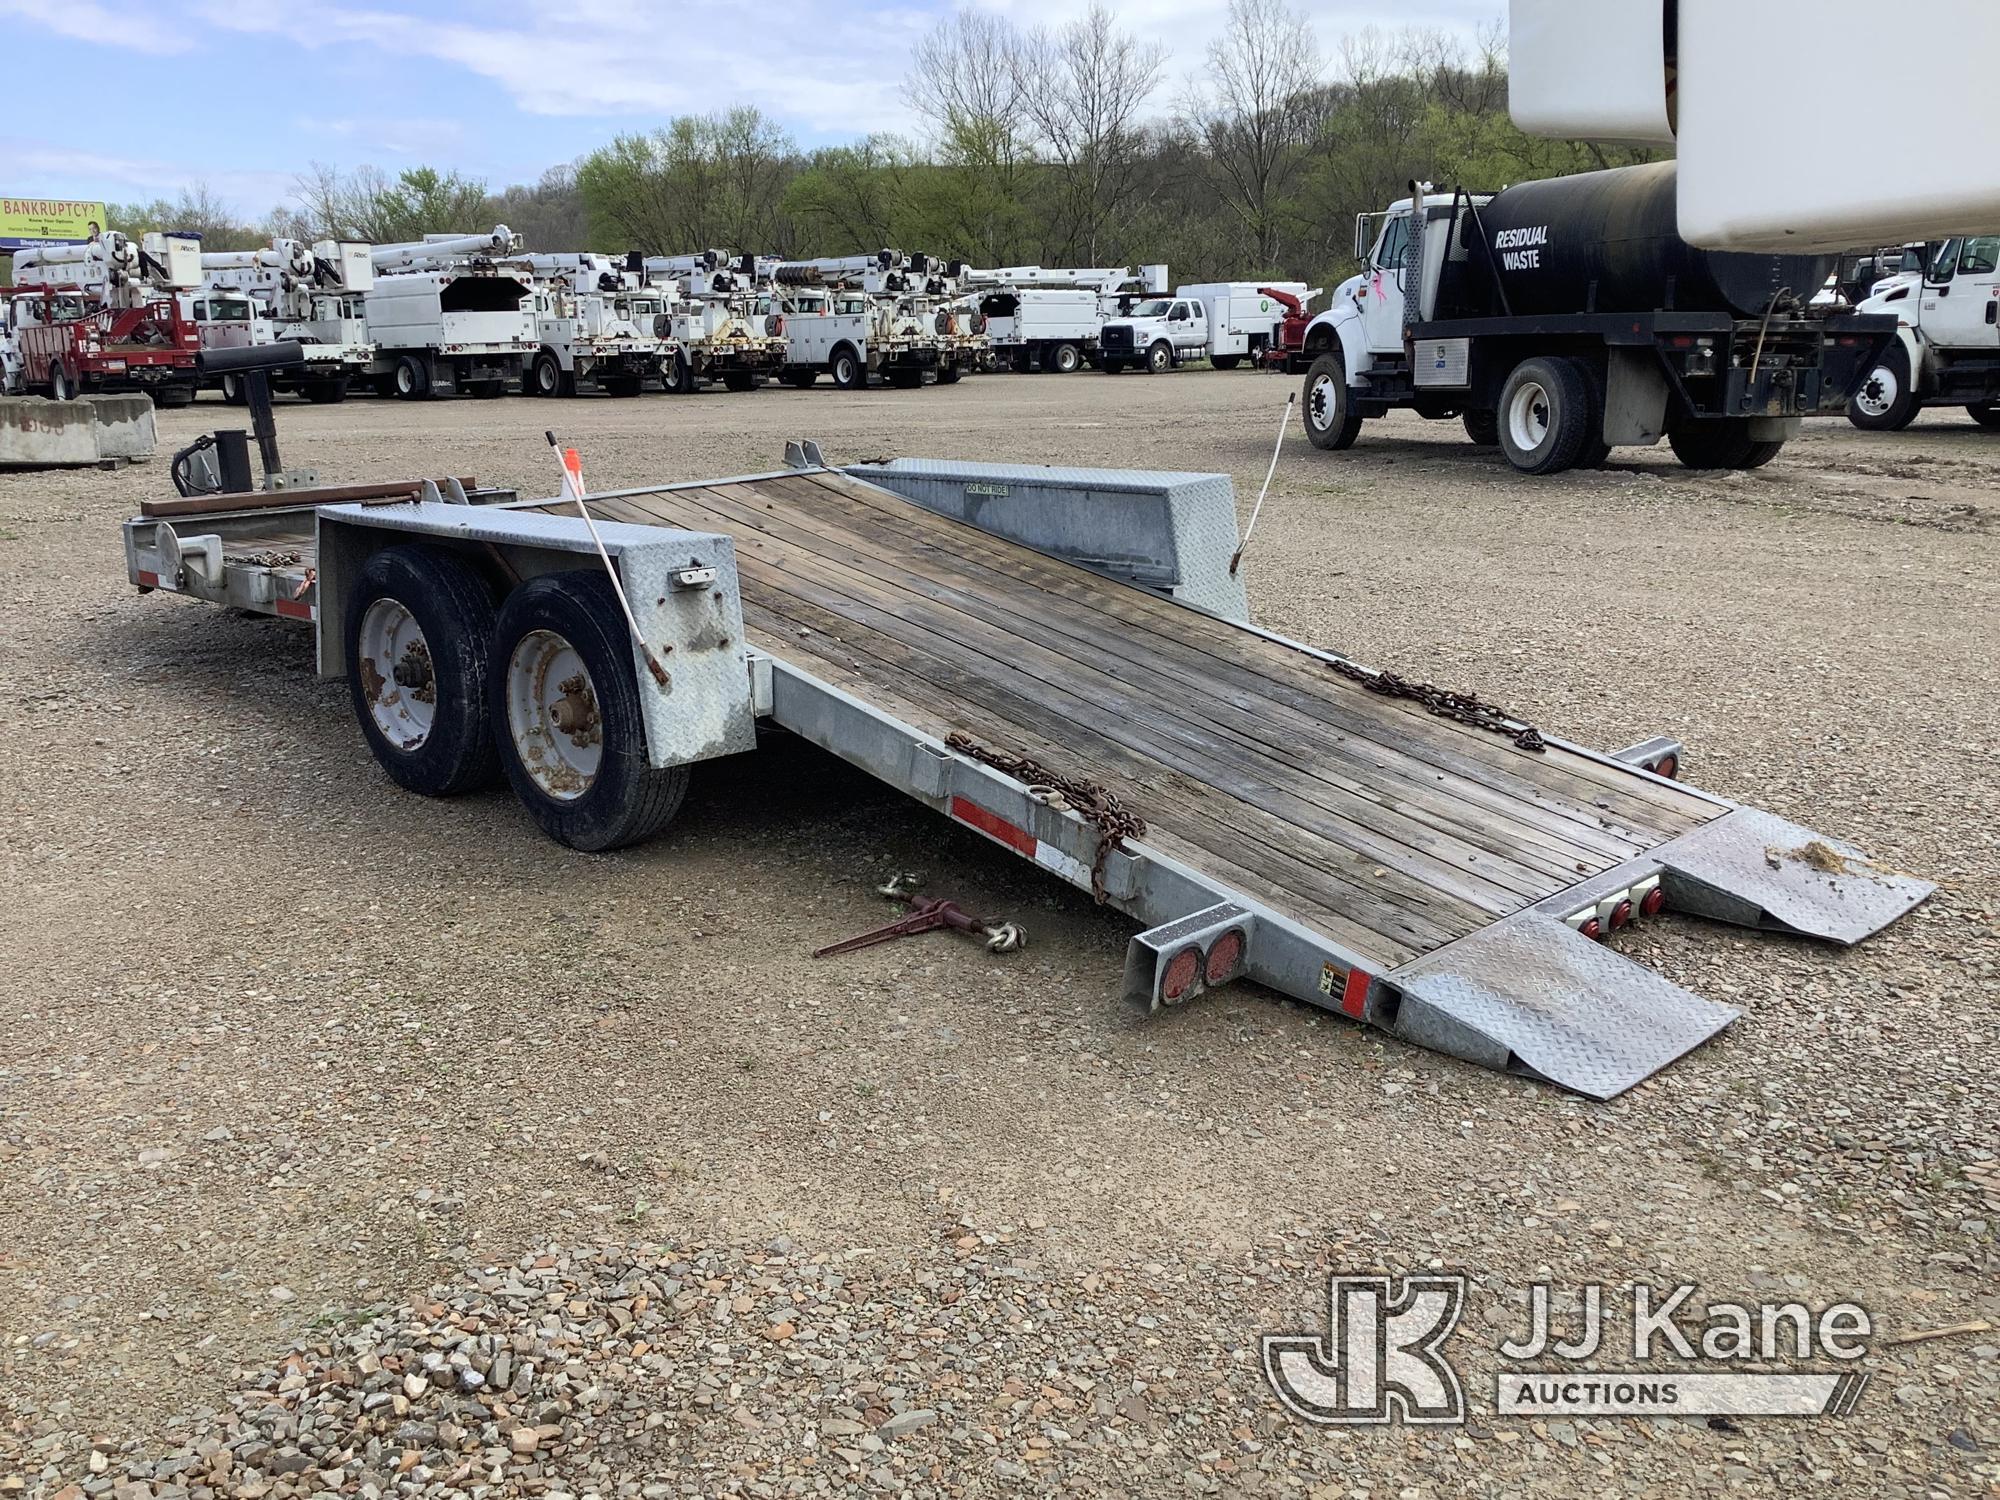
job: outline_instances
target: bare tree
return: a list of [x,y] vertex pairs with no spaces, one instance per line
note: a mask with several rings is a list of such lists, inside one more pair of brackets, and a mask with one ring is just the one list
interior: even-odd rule
[[1320,60],[1304,18],[1281,0],[1231,0],[1227,32],[1209,47],[1209,65],[1215,81],[1211,97],[1197,102],[1193,111],[1196,135],[1205,147],[1209,181],[1251,240],[1256,266],[1261,272],[1277,268],[1286,199],[1310,138],[1311,114],[1301,106],[1320,82]]
[[1053,173],[1058,242],[1051,247],[1094,265],[1108,225],[1122,220],[1133,209],[1141,141],[1139,115],[1160,81],[1165,49],[1117,29],[1113,16],[1102,4],[1094,4],[1083,17],[1053,33],[1039,29],[1024,42],[1017,60],[1016,81],[1025,115],[1035,129],[1038,144]]

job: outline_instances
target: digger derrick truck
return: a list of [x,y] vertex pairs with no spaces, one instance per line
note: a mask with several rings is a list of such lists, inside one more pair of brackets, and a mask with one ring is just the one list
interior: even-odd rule
[[647,381],[661,377],[662,361],[675,353],[675,344],[659,332],[670,301],[660,288],[637,285],[618,260],[591,253],[532,254],[508,263],[526,268],[533,278],[535,314],[540,347],[530,363],[524,392],[537,396],[574,395],[591,384],[612,396],[635,396],[643,390]]
[[1499,194],[1435,193],[1416,183],[1410,198],[1357,220],[1356,251],[1366,270],[1336,289],[1331,305],[1307,329],[1306,426],[1314,446],[1337,451],[1353,445],[1365,420],[1402,407],[1432,419],[1460,418],[1475,444],[1500,447],[1517,471],[1539,475],[1602,464],[1613,447],[1667,442],[1690,468],[1751,469],[1769,462],[1810,415],[1843,413],[1894,333],[1894,319],[1849,313],[1815,315],[1806,305],[1832,270],[1832,257],[1706,251],[1688,244],[1676,228],[1676,165],[1662,162],[1517,185]]
[[1072,373],[1098,361],[1104,314],[1102,298],[1132,278],[1130,268],[1053,268],[1033,265],[965,271],[962,280],[971,290],[973,305],[985,320],[985,335],[996,365],[1022,374],[1033,371]]
[[520,239],[503,225],[485,234],[428,236],[424,241],[378,246],[370,253],[376,281],[365,302],[369,339],[377,346],[369,371],[379,393],[414,400],[462,393],[491,398],[519,385],[529,361],[540,349],[530,280],[502,262],[521,253]]
[[662,380],[668,393],[691,394],[713,379],[732,391],[752,391],[784,366],[786,355],[783,316],[763,287],[757,257],[710,249],[697,254],[645,257],[639,261],[644,276],[653,284],[678,283],[682,291],[671,310],[664,311],[657,331],[675,346],[661,361]]
[[[268,375],[273,392],[291,391],[319,404],[343,401],[352,385],[371,374],[377,349],[368,336],[365,300],[376,279],[369,245],[355,241],[306,242],[280,237],[269,246],[251,251],[204,253],[205,288],[191,301],[203,349],[297,343],[304,364]],[[227,402],[243,405],[246,395],[243,375],[228,371],[215,379]]]
[[838,389],[860,389],[876,374],[893,387],[915,388],[929,372],[942,384],[954,383],[982,361],[984,324],[973,309],[956,305],[963,300],[957,281],[963,267],[884,248],[874,254],[779,263],[771,272],[772,284],[784,310],[787,351],[782,378],[796,387],[811,386],[821,374],[829,374]]
[[138,241],[114,231],[86,244],[27,248],[14,254],[13,273],[16,282],[9,318],[20,364],[19,388],[63,400],[94,392],[141,391],[164,407],[190,405],[197,391],[198,332],[176,298],[200,284],[199,241],[191,236],[148,233]]

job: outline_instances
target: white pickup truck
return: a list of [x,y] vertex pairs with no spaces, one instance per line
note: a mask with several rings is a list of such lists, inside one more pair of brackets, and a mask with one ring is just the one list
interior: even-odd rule
[[1105,322],[1100,334],[1099,366],[1107,373],[1118,373],[1127,368],[1140,368],[1150,373],[1162,373],[1185,362],[1209,357],[1211,329],[1203,303],[1196,298],[1155,296],[1139,299],[1120,297],[1120,311]]

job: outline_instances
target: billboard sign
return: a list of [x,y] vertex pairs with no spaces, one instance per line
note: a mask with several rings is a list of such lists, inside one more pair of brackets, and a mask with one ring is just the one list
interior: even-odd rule
[[44,246],[87,242],[100,230],[105,220],[105,204],[93,202],[0,196],[0,252]]

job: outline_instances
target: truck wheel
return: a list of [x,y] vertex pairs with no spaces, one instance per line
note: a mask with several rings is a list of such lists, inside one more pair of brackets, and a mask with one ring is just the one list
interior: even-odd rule
[[1241,355],[1215,355],[1211,357],[1211,364],[1214,369],[1222,371],[1231,371],[1237,369],[1241,361]]
[[959,383],[963,373],[957,366],[946,366],[938,369],[936,373],[936,383],[941,386]]
[[687,766],[658,769],[648,763],[642,704],[634,674],[632,641],[614,592],[601,571],[576,571],[542,575],[516,589],[501,607],[493,641],[497,679],[491,705],[493,732],[509,782],[544,831],[559,843],[588,852],[608,851],[644,840],[663,828],[683,804],[689,777]]
[[669,394],[692,394],[697,388],[692,367],[684,351],[676,350],[671,357],[662,362],[661,373],[663,388]]
[[850,347],[843,345],[834,351],[831,362],[831,370],[834,387],[849,391],[866,385],[866,370],[856,352]]
[[1351,447],[1359,434],[1363,419],[1355,409],[1341,353],[1329,351],[1314,361],[1306,376],[1304,394],[1304,420],[1309,439],[1316,448],[1328,451],[1343,451]]
[[176,384],[157,387],[153,394],[156,407],[163,409],[172,409],[192,406],[196,399],[196,387],[191,384]]
[[2000,405],[1969,405],[1966,410],[1975,423],[1988,430],[2000,430]]
[[527,394],[543,397],[553,397],[560,392],[562,384],[562,373],[559,361],[553,354],[545,352],[536,357],[530,371],[530,378],[526,387]]
[[811,368],[790,371],[785,377],[786,383],[797,389],[808,389],[815,385],[819,373]]
[[1172,367],[1173,359],[1172,346],[1165,341],[1159,341],[1152,345],[1147,352],[1145,367],[1149,374],[1164,373]]
[[1750,470],[1762,467],[1773,460],[1784,446],[1783,441],[1759,441],[1751,438],[1747,421],[1739,419],[1722,419],[1701,422],[1668,434],[1670,447],[1681,463],[1688,468],[1700,470]]
[[1849,404],[1847,417],[1856,428],[1868,431],[1902,431],[1913,422],[1921,406],[1914,387],[1907,350],[1898,342],[1867,378]]
[[1572,357],[1569,361],[1583,379],[1589,398],[1589,417],[1586,436],[1573,468],[1596,470],[1604,468],[1611,456],[1612,446],[1603,437],[1607,391],[1594,366],[1587,359]]
[[78,386],[75,377],[71,375],[59,360],[50,362],[50,380],[52,399],[59,401],[67,401],[76,399],[78,395]]
[[643,377],[628,375],[602,377],[600,383],[607,394],[617,398],[628,398],[640,395],[643,387]]
[[1592,403],[1586,378],[1572,360],[1538,357],[1522,362],[1504,384],[1498,411],[1501,447],[1512,465],[1522,473],[1538,476],[1562,472],[1575,466],[1588,444]]
[[393,373],[393,388],[396,395],[403,399],[423,399],[431,394],[431,385],[428,368],[422,360],[412,354],[400,357]]
[[344,401],[348,393],[348,382],[343,377],[309,382],[303,386],[303,393],[308,401],[315,404],[337,404]]
[[756,373],[748,370],[733,370],[725,373],[723,379],[724,387],[733,392],[744,392],[756,390],[761,383]]
[[247,398],[242,377],[231,374],[224,374],[220,379],[220,393],[226,405],[241,406],[246,404]]
[[885,372],[887,383],[896,389],[912,389],[920,387],[923,382],[923,371],[919,369],[894,368]]
[[1074,373],[1081,365],[1081,353],[1074,343],[1065,342],[1056,346],[1052,354],[1051,367],[1057,373]]
[[489,662],[495,615],[489,592],[480,576],[459,556],[424,546],[398,546],[375,553],[364,563],[348,595],[343,625],[351,702],[372,754],[399,786],[426,796],[450,796],[490,783],[498,770],[489,714]]
[[1104,373],[1115,374],[1122,373],[1126,367],[1125,361],[1119,359],[1105,358],[1101,364],[1101,368]]
[[1477,446],[1490,448],[1499,446],[1499,417],[1497,411],[1469,410],[1463,414],[1463,422],[1468,438]]

